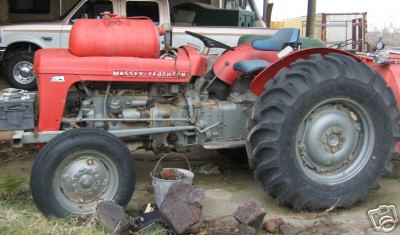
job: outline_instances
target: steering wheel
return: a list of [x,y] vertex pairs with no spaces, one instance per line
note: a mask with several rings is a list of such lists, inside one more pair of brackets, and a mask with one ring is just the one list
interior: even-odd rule
[[197,38],[203,42],[206,47],[211,48],[222,48],[228,50],[234,50],[234,48],[221,42],[215,40],[199,34],[189,31],[185,31],[185,33],[196,38]]

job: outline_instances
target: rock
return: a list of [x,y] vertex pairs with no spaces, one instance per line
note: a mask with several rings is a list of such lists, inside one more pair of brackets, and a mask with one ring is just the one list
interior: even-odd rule
[[280,231],[279,227],[283,224],[285,223],[282,218],[277,218],[279,219],[270,219],[264,222],[264,223],[263,227],[266,232],[271,233],[280,233]]
[[159,175],[160,180],[161,179],[168,180],[173,180],[184,179],[185,177],[185,175],[176,169],[167,168],[163,168],[165,169],[162,169]]
[[204,165],[199,168],[198,173],[204,175],[220,175],[221,173],[219,166],[215,165],[211,163]]
[[251,227],[246,225],[247,224],[240,224],[239,227],[239,235],[255,235],[257,232],[257,230]]
[[179,181],[172,184],[169,190],[165,196],[163,201],[160,207],[160,211],[165,219],[175,231],[179,234],[189,232],[195,233],[194,228],[199,229],[201,225],[202,221],[202,209],[203,205],[204,193],[202,189],[196,188],[189,184]]
[[227,227],[225,228],[217,228],[210,231],[206,234],[219,235],[236,235],[239,233],[235,230],[237,229],[231,228],[227,228]]
[[300,233],[305,229],[303,228],[297,227],[293,225],[288,223],[283,223],[285,224],[281,224],[279,227],[280,232],[284,235],[295,235]]
[[128,219],[122,206],[110,201],[101,201],[96,206],[96,221],[109,232],[120,235],[127,234],[131,231],[135,231],[138,229],[132,221]]
[[253,199],[252,199],[241,206],[237,208],[233,215],[236,220],[241,224],[244,224],[253,228],[257,230],[261,228],[262,223],[266,214],[266,212],[264,212],[260,203]]

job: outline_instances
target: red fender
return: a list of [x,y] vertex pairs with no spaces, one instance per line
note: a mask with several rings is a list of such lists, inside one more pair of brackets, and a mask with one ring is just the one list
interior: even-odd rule
[[392,61],[395,63],[391,64],[381,64],[375,63],[371,57],[364,56],[360,56],[360,58],[383,77],[386,82],[387,86],[391,89],[396,99],[398,109],[399,108],[400,110],[400,66],[399,61]]
[[257,96],[261,95],[264,90],[265,84],[270,80],[275,78],[275,77],[283,68],[288,67],[294,62],[299,59],[307,59],[313,54],[317,54],[326,55],[330,53],[334,53],[341,54],[352,57],[361,62],[360,58],[359,58],[352,54],[342,50],[330,48],[311,48],[297,51],[286,56],[272,64],[256,76],[253,80],[250,87],[251,91]]
[[243,44],[238,46],[233,50],[228,50],[218,58],[213,67],[213,71],[216,76],[225,83],[231,85],[238,79],[239,73],[233,69],[235,63],[242,60],[247,60],[258,59],[265,60],[272,63],[278,60],[277,53],[279,52],[271,51],[263,51],[254,49],[251,44]]

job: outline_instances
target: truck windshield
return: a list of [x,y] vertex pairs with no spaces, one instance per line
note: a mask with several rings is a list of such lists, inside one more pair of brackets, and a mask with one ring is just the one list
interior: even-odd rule
[[59,20],[62,20],[66,18],[78,5],[78,3],[79,5],[81,1],[77,1],[73,6],[74,7],[69,8],[66,12],[59,17]]
[[106,12],[113,12],[113,5],[112,1],[107,0],[104,0],[100,1],[88,1],[83,4],[76,12],[71,19],[71,22],[75,21],[75,20],[84,18],[85,19],[98,19],[102,18],[101,13]]
[[159,23],[159,7],[157,2],[149,1],[128,1],[130,2],[126,2],[126,16],[128,17],[143,16],[149,17],[154,22],[157,24]]

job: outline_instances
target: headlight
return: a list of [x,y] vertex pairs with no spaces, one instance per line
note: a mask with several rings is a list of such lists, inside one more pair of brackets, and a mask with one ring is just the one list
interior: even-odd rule
[[[385,46],[384,42],[380,41],[378,41],[376,45],[376,49],[378,50],[382,50],[386,47]],[[0,41],[1,43],[1,39]]]

